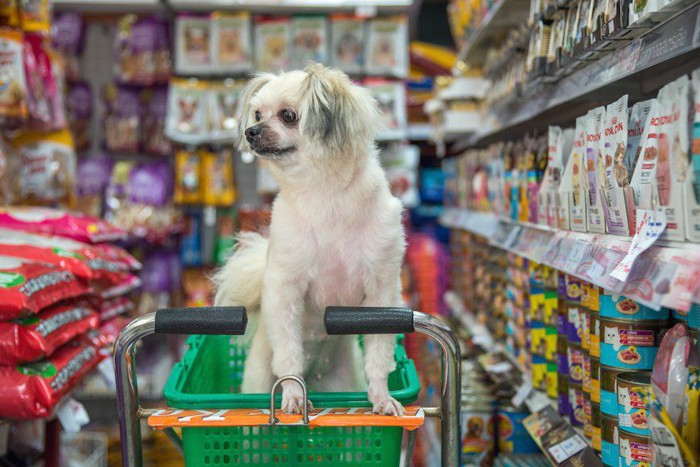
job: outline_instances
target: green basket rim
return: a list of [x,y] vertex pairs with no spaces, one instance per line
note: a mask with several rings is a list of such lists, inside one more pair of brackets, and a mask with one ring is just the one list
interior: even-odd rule
[[[270,408],[270,393],[245,394],[237,393],[199,394],[186,393],[182,391],[187,375],[186,367],[190,362],[195,360],[201,342],[209,336],[203,335],[193,335],[188,338],[187,343],[189,347],[183,356],[181,361],[175,364],[169,376],[163,391],[167,404],[171,407],[181,409]],[[397,390],[390,391],[391,396],[404,405],[415,402],[420,390],[420,383],[415,365],[412,359],[408,358],[402,344],[404,335],[398,335],[395,350],[395,357],[397,368],[401,370],[406,379],[406,386]],[[310,390],[309,399],[316,408],[339,407],[371,407],[372,404],[368,401],[366,392],[329,392],[317,393]],[[281,401],[281,394],[277,393],[276,397],[278,409]]]

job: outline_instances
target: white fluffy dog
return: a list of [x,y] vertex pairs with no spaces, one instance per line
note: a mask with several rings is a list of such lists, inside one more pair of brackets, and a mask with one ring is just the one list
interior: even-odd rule
[[[364,381],[360,367],[362,360],[356,336],[327,337],[323,324],[324,309],[330,305],[357,306],[401,306],[400,271],[405,245],[400,201],[391,195],[385,175],[379,163],[374,138],[378,120],[378,105],[366,89],[353,85],[344,73],[317,65],[311,65],[303,71],[294,71],[278,75],[262,74],[251,80],[242,96],[241,130],[246,135],[241,149],[252,151],[269,169],[281,188],[273,206],[269,240],[255,234],[241,235],[237,250],[215,278],[217,289],[216,304],[244,304],[251,313],[260,309],[260,318],[247,359],[242,388],[243,392],[268,392],[277,376],[294,375],[305,378],[310,389],[324,391],[366,390],[375,412],[392,415],[403,414],[403,407],[389,394],[387,377],[395,367],[393,353],[395,338],[390,335],[364,335]],[[283,385],[282,408],[285,413],[300,413],[305,402],[300,387],[292,381],[285,381]]]

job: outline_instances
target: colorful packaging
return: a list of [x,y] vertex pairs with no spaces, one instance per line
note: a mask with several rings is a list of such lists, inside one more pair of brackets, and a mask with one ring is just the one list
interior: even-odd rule
[[205,97],[206,87],[205,83],[194,78],[188,79],[173,78],[169,89],[166,131],[168,137],[178,142],[189,144],[196,144],[204,142],[207,137],[208,124],[207,119],[207,105]]
[[624,319],[633,320],[667,320],[669,316],[668,309],[661,308],[660,310],[655,310],[623,296],[615,294],[609,291],[604,291],[600,296],[600,316],[604,318]]
[[601,364],[617,368],[647,370],[652,368],[661,338],[661,331],[667,322],[661,321],[632,321],[601,318]]
[[255,69],[261,71],[276,72],[289,69],[291,62],[292,48],[293,44],[292,31],[292,24],[290,19],[286,17],[256,17],[255,22],[255,58],[254,56]]
[[91,136],[90,132],[92,116],[92,91],[89,83],[84,81],[70,83],[66,97],[66,104],[67,118],[74,141],[76,151],[84,151],[90,147]]
[[364,66],[365,29],[363,20],[359,17],[347,15],[333,15],[331,18],[331,51],[330,55],[331,65],[351,75],[362,73]]
[[408,20],[406,16],[375,18],[368,21],[367,38],[365,52],[365,72],[369,75],[392,76],[398,78],[405,78],[408,74]]
[[496,428],[498,435],[498,451],[502,453],[519,454],[532,454],[540,452],[539,448],[529,435],[523,425],[523,421],[529,412],[519,410],[512,407],[499,406],[496,415]]
[[234,142],[238,137],[238,111],[239,99],[243,86],[241,82],[237,82],[231,79],[228,79],[222,82],[216,83],[211,86],[208,94],[210,99],[209,106],[210,122],[209,139],[224,142]]
[[295,15],[292,20],[293,26],[293,50],[292,67],[296,69],[304,69],[310,62],[321,63],[328,63],[328,27],[326,16],[322,15]]
[[177,204],[200,204],[203,199],[203,190],[204,186],[202,176],[202,155],[196,151],[190,151],[183,149],[176,151],[175,162],[175,177],[176,181],[175,185],[174,202]]
[[123,86],[107,85],[104,89],[104,97],[106,112],[106,116],[104,120],[105,136],[105,144],[108,150],[115,152],[130,153],[138,152],[140,147],[140,122],[141,106],[138,89]]
[[76,210],[90,216],[101,217],[104,205],[105,197],[105,191],[110,179],[112,168],[112,160],[107,156],[94,156],[96,157],[83,158],[78,161],[77,176],[77,195]]
[[581,385],[583,378],[583,351],[579,344],[575,344],[570,341],[567,350],[567,361],[568,365],[570,382]]
[[206,151],[200,151],[202,170],[203,200],[204,204],[211,206],[230,206],[235,202],[236,196],[233,174],[233,150],[230,148],[224,148],[216,152]]
[[17,28],[21,28],[21,20],[19,10],[19,0],[4,0],[0,2],[0,26],[4,27]]
[[604,144],[604,155],[605,177],[603,206],[608,232],[615,235],[632,236],[634,232],[634,224],[630,224],[628,220],[628,213],[634,211],[634,203],[632,191],[629,186],[630,174],[625,163],[628,133],[627,128],[628,119],[627,94],[615,102],[607,106],[606,113],[606,121],[603,140]]
[[172,152],[172,145],[165,133],[165,128],[168,105],[168,89],[165,87],[145,88],[140,95],[143,110],[142,114],[143,140],[143,151],[148,154],[163,156],[169,156]]
[[52,46],[60,56],[60,60],[66,77],[69,81],[77,80],[80,74],[80,69],[79,58],[83,48],[85,29],[85,24],[80,14],[73,12],[62,12],[55,15],[51,23],[51,38]]
[[577,118],[575,132],[574,141],[564,177],[560,186],[559,194],[560,204],[560,219],[568,219],[567,228],[577,231],[585,232],[587,228],[587,209],[588,197],[587,190],[588,184],[584,177],[586,173],[586,141],[588,118],[584,116]]
[[618,452],[620,457],[620,465],[627,467],[642,467],[654,464],[654,451],[650,437],[633,434],[620,428],[618,432],[619,438]]
[[397,82],[376,78],[374,79],[365,79],[364,84],[371,94],[379,103],[380,110],[379,121],[381,130],[377,134],[377,139],[382,140],[392,140],[401,139],[405,137],[407,125],[406,104],[406,94],[403,82]]
[[12,321],[0,322],[0,364],[7,365],[14,365],[34,361],[51,355],[57,348],[90,329],[97,327],[98,317],[93,308],[85,301],[60,304],[46,309],[38,314]]
[[175,24],[176,43],[175,56],[175,67],[176,73],[182,74],[207,72],[211,70],[212,60],[211,50],[212,32],[212,24],[207,16],[199,16],[187,14],[180,14],[176,17]]
[[584,406],[584,393],[581,384],[572,383],[570,380],[568,388],[569,392],[570,420],[571,425],[577,427],[582,426],[585,417]]
[[135,305],[128,297],[122,295],[110,299],[104,300],[100,303],[98,311],[99,313],[99,321],[104,322],[108,321],[118,316],[129,312],[134,309]]
[[0,89],[0,116],[4,127],[17,127],[28,116],[27,99],[27,84],[25,72],[22,32],[17,30],[6,28],[0,28],[0,46],[2,61],[2,67],[3,85]]
[[618,444],[619,444],[619,431],[617,425],[617,420],[616,416],[602,414],[601,419],[601,436],[602,440],[601,445],[601,460],[606,467],[620,467],[620,460]]
[[168,23],[156,17],[139,17],[135,15],[126,15],[118,22],[114,46],[115,61],[114,70],[118,81],[124,84],[128,84],[148,86],[158,83],[165,83],[170,75],[169,28]]
[[684,406],[681,433],[684,440],[690,448],[698,452],[700,447],[700,419],[697,415],[700,411],[700,368],[694,367],[689,369],[685,393],[685,402]]
[[91,343],[85,340],[71,342],[62,347],[46,360],[18,366],[8,366],[0,367],[0,417],[12,419],[23,419],[47,417],[64,396],[81,380],[83,376],[92,371],[105,356],[99,353],[97,348]]
[[700,68],[692,72],[693,110],[690,117],[693,117],[691,154],[690,165],[684,191],[684,199],[686,214],[686,238],[694,242],[700,242]]
[[559,126],[549,126],[548,133],[548,155],[547,166],[544,177],[538,192],[538,223],[546,225],[556,229],[558,225],[558,214],[557,195],[564,168],[564,154],[569,154],[573,140],[573,129],[568,129],[563,131]]
[[589,232],[600,233],[606,233],[605,215],[603,209],[603,188],[606,184],[605,167],[603,156],[604,145],[602,137],[605,126],[606,112],[603,106],[590,111],[587,115],[586,152],[586,167],[588,191],[588,197],[589,201],[587,219],[587,228]]
[[38,33],[44,36],[48,36],[50,32],[51,14],[50,4],[49,0],[21,0],[20,7],[22,29],[26,32]]
[[252,70],[252,61],[251,20],[249,12],[226,13],[214,12],[211,17],[212,50],[211,55],[212,59],[211,70],[216,73],[223,72],[229,74],[246,72]]
[[618,409],[618,424],[619,428],[627,432],[643,436],[650,436],[646,410],[643,398],[643,387],[650,387],[651,377],[650,372],[627,372],[625,373],[619,373],[616,378]]
[[600,406],[602,413],[611,416],[617,417],[618,410],[617,401],[617,381],[616,376],[620,373],[627,371],[626,370],[609,367],[602,364],[600,366],[600,376],[601,398]]
[[[642,135],[640,139],[641,150],[634,169],[630,183],[634,193],[635,207],[643,209],[653,209],[654,205],[653,197],[658,196],[654,193],[657,167],[658,143],[658,137],[660,130],[660,118],[661,106],[659,100],[653,99],[642,104],[638,110],[639,115],[638,118],[643,119],[646,113],[646,119],[642,127]],[[632,113],[633,117],[635,108],[633,106]]]

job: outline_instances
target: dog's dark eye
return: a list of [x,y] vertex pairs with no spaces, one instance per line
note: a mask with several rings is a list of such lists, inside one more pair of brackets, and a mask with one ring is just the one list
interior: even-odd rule
[[260,122],[261,118],[261,115],[259,111],[256,111],[255,114],[255,120],[256,122]]
[[297,117],[295,112],[289,109],[283,109],[280,114],[282,118],[285,123],[292,123],[296,121]]

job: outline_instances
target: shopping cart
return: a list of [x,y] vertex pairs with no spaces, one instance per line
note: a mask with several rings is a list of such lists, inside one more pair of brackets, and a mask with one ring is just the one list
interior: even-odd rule
[[[149,334],[190,334],[190,346],[203,353],[218,352],[215,344],[207,352],[206,347],[221,336],[239,336],[244,334],[247,324],[246,310],[242,307],[211,307],[162,309],[133,320],[120,334],[115,345],[115,364],[123,466],[142,467],[141,436],[141,420],[146,418],[151,427],[162,430],[184,455],[188,466],[261,465],[398,465],[403,431],[407,429],[406,466],[410,464],[417,429],[422,425],[425,417],[439,417],[441,425],[441,452],[442,466],[459,466],[460,432],[460,382],[459,345],[449,327],[437,318],[405,308],[327,307],[323,321],[329,335],[424,333],[437,341],[442,348],[442,370],[441,407],[407,407],[406,414],[400,417],[372,414],[367,401],[364,394],[360,400],[343,400],[357,393],[332,393],[341,397],[342,407],[317,407],[309,413],[306,407],[302,415],[284,414],[276,410],[276,390],[282,381],[293,380],[300,384],[306,397],[306,387],[302,379],[292,376],[281,377],[274,383],[269,400],[269,409],[254,406],[257,395],[237,395],[237,402],[232,404],[230,395],[219,395],[203,403],[212,404],[205,409],[194,399],[167,402],[175,407],[148,410],[139,405],[135,366],[134,344]],[[229,347],[230,363],[218,373],[224,379],[229,371],[241,372],[238,364],[240,348]],[[184,358],[180,365],[188,367],[208,360]],[[311,400],[318,406],[338,401],[331,398],[320,404],[316,400],[326,394],[312,394]],[[182,430],[182,439],[177,433],[176,428]]]

